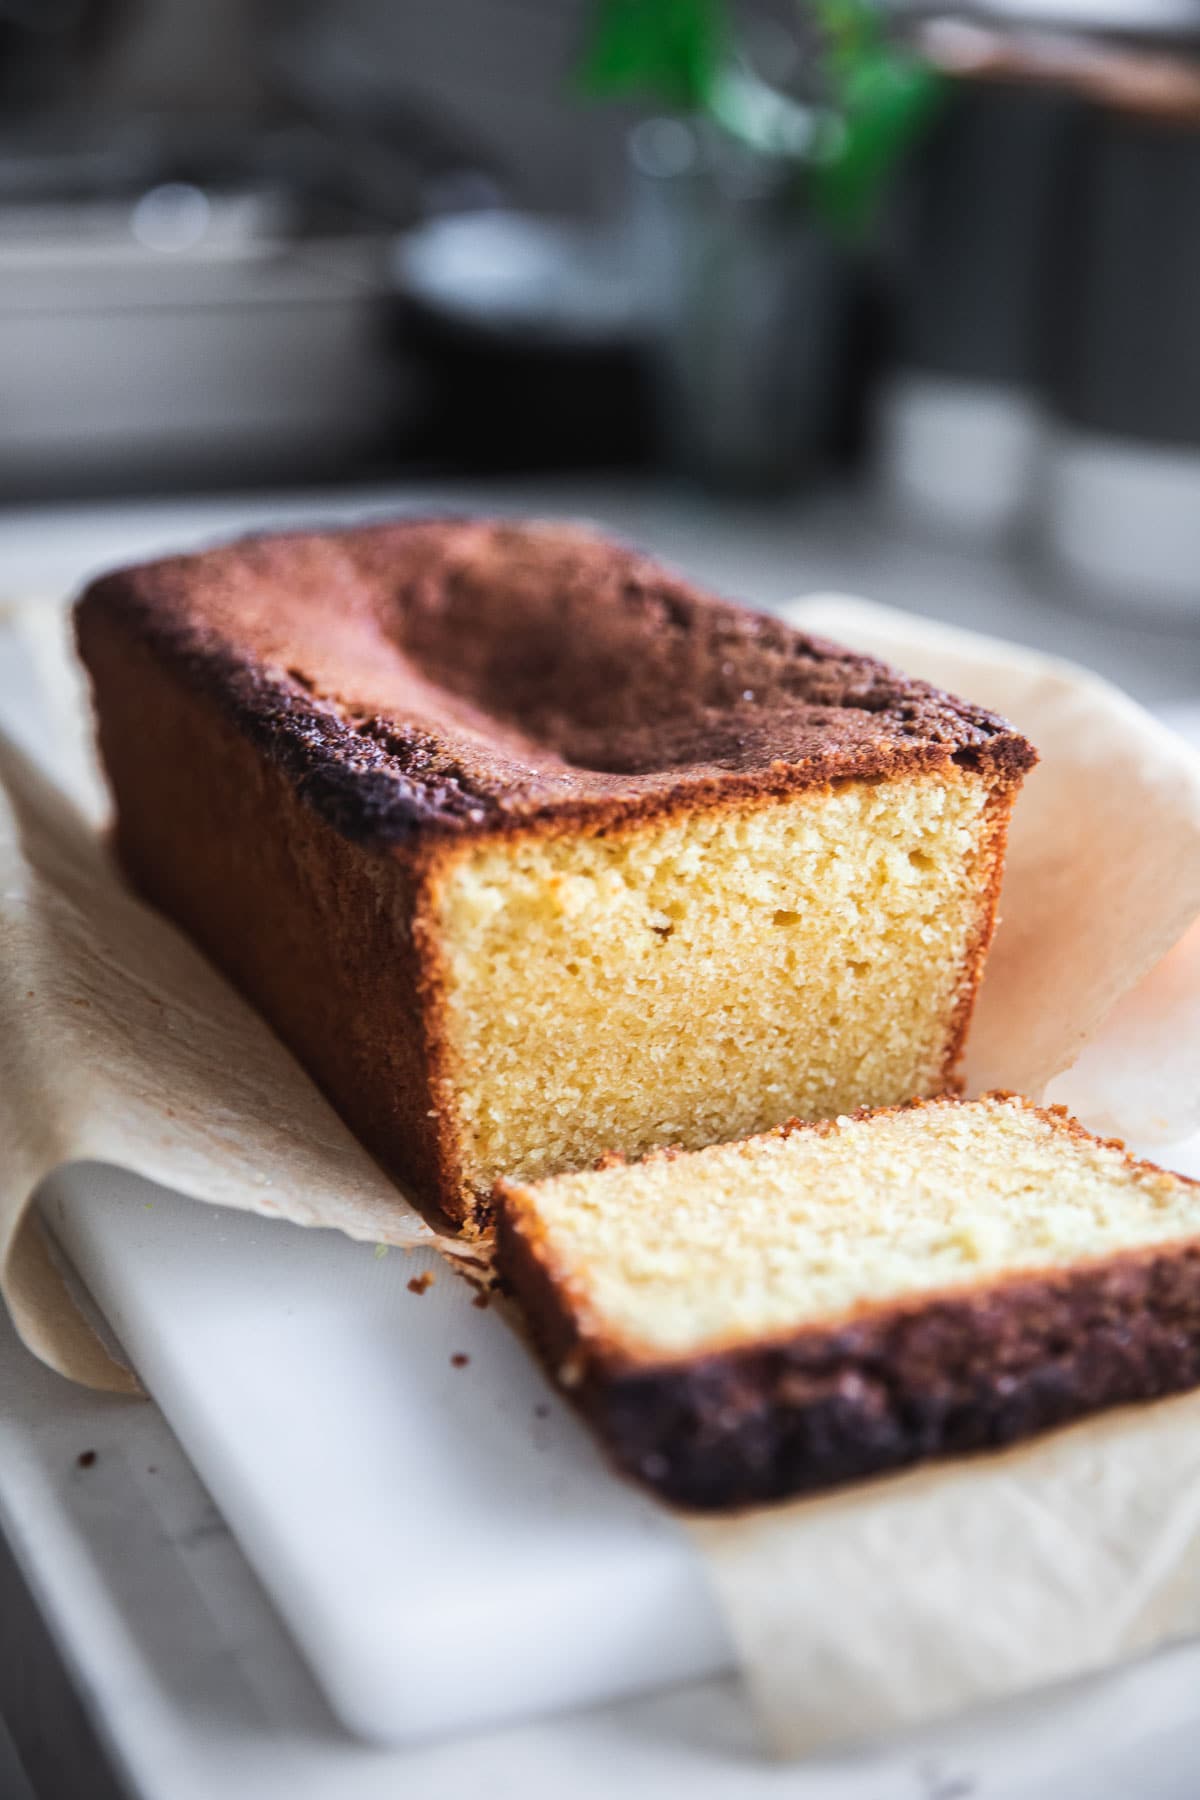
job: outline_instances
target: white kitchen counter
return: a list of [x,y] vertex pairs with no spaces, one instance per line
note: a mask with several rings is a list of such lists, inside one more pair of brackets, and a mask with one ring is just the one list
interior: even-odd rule
[[[39,1800],[97,1800],[111,1791],[144,1800],[375,1800],[398,1795],[651,1796],[685,1791],[701,1800],[780,1795],[838,1800],[1050,1800],[1156,1800],[1195,1794],[1200,1745],[1200,1647],[1180,1650],[1117,1676],[1103,1692],[1128,1722],[1127,1749],[1096,1768],[1087,1757],[1087,1718],[1095,1716],[1095,1689],[1050,1698],[1021,1713],[1019,1735],[1004,1711],[883,1751],[862,1751],[799,1768],[763,1762],[736,1682],[718,1682],[556,1721],[403,1752],[365,1748],[339,1729],[156,1407],[77,1391],[33,1362],[0,1318],[0,1523],[13,1563],[0,1566],[0,1709],[43,1772]],[[1035,573],[957,548],[902,540],[843,495],[781,509],[735,506],[637,485],[538,482],[471,487],[425,486],[400,491],[0,512],[0,597],[61,593],[97,567],[258,525],[415,506],[584,514],[645,544],[717,587],[766,606],[811,589],[852,591],[1077,657],[1164,710],[1200,703],[1200,629],[1170,632],[1088,616]],[[16,1782],[0,1746],[0,1800]]]

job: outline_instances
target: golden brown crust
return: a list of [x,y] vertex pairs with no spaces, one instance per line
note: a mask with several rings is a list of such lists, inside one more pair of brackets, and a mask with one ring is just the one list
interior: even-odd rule
[[[528,1189],[497,1183],[497,1266],[519,1300],[547,1365],[600,1435],[616,1464],[679,1506],[700,1510],[731,1509],[817,1490],[946,1454],[1000,1445],[1102,1409],[1173,1393],[1200,1383],[1200,1241],[1192,1239],[1052,1270],[1015,1271],[999,1281],[930,1293],[908,1302],[860,1306],[843,1317],[751,1343],[739,1341],[674,1359],[648,1354],[588,1328],[542,1234]],[[1123,1150],[1118,1140],[1097,1140],[1061,1108],[1040,1109],[1014,1095],[987,1096],[1020,1104],[1063,1134]],[[965,1102],[946,1096],[853,1115],[863,1118]],[[793,1122],[768,1135],[836,1131],[837,1121]],[[1130,1169],[1158,1173],[1153,1164],[1127,1158]]]
[[1001,786],[1015,786],[1036,758],[1028,743],[997,717],[848,651],[701,593],[642,555],[579,527],[470,520],[410,520],[341,532],[260,538],[114,573],[92,584],[79,604],[82,629],[94,614],[117,618],[192,690],[202,691],[287,773],[307,802],[343,835],[373,845],[552,826],[601,828],[678,810],[953,767],[981,770]]
[[187,930],[212,959],[259,1008],[370,1149],[431,1212],[454,1190],[454,1159],[430,1100],[429,980],[417,946],[430,873],[419,855],[369,856],[305,807],[280,768],[263,757],[206,697],[189,691],[148,650],[108,618],[94,618],[85,626],[87,659],[96,691],[101,752],[118,800],[115,845],[123,867],[138,890]]
[[943,1068],[943,1084],[947,1093],[958,1093],[963,1088],[959,1070],[988,954],[996,929],[1013,799],[1011,790],[1001,789],[992,791],[987,808],[989,825],[978,854],[979,909],[975,929],[966,950],[955,1009],[951,1019]]

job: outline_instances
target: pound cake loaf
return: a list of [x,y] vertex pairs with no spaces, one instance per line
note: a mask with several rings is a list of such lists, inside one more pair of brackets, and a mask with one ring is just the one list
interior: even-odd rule
[[260,1008],[362,1138],[422,1202],[465,1224],[482,1219],[499,1174],[530,1180],[590,1164],[600,1153],[730,1140],[781,1122],[936,1093],[952,1083],[994,919],[1010,805],[1035,752],[1002,720],[869,660],[703,594],[643,556],[578,526],[466,520],[410,520],[329,533],[265,537],[116,572],[90,586],[77,608],[78,644],[91,676],[103,759],[115,797],[117,850],[136,887],[180,923]]
[[527,1186],[499,1183],[497,1237],[500,1268],[521,1301],[551,1370],[593,1423],[619,1466],[682,1506],[715,1510],[807,1492],[947,1453],[999,1445],[1109,1406],[1173,1393],[1200,1383],[1200,1184],[1124,1156],[1121,1144],[1093,1138],[1059,1108],[1042,1110],[1010,1094],[967,1103],[951,1097],[809,1125],[790,1124],[747,1142],[612,1165]]

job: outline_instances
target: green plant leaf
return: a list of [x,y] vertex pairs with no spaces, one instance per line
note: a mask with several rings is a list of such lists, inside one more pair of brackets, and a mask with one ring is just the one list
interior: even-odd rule
[[944,91],[943,77],[926,65],[885,48],[859,57],[851,68],[843,68],[840,99],[841,127],[814,168],[810,188],[814,203],[832,226],[844,232],[858,233],[870,223],[888,180],[907,149],[922,134],[940,107]]
[[636,92],[647,93],[663,104],[689,112],[705,108],[727,49],[727,24],[723,0],[600,0],[593,30],[579,73],[584,91],[605,95]]
[[776,93],[735,60],[726,0],[597,0],[594,24],[578,74],[583,90],[595,95],[643,94],[674,110],[705,114],[735,139],[766,154],[790,159],[803,174],[811,203],[833,229],[849,234],[860,232],[870,223],[893,169],[913,141],[922,134],[939,105],[946,83],[933,69],[890,41],[880,0],[797,0],[819,26],[828,99],[824,111]]

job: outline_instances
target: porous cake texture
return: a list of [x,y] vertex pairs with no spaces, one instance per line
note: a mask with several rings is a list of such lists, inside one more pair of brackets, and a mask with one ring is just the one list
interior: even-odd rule
[[994,1095],[969,1103],[950,1097],[808,1125],[790,1124],[748,1141],[608,1166],[531,1185],[498,1184],[499,1266],[520,1297],[551,1370],[590,1417],[620,1466],[685,1506],[714,1509],[801,1493],[941,1454],[1001,1444],[1111,1405],[1172,1393],[1200,1382],[1200,1184],[1128,1157],[1120,1144],[1094,1138],[1060,1109],[1042,1110],[1015,1096]]
[[579,526],[417,519],[330,533],[262,538],[118,572],[92,585],[77,608],[79,647],[92,676],[102,753],[116,800],[118,853],[138,888],[181,923],[254,1000],[371,1148],[425,1203],[466,1224],[483,1220],[497,1175],[530,1179],[586,1165],[602,1153],[728,1140],[781,1122],[938,1092],[952,1084],[993,923],[1010,805],[1035,752],[1003,721],[869,660],[703,594],[639,554]]

